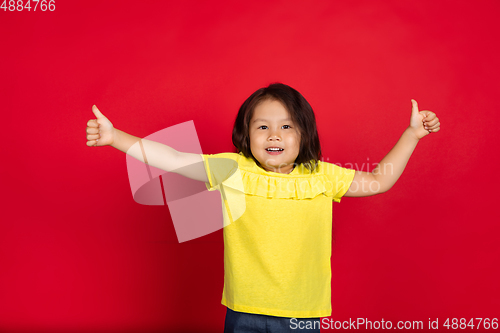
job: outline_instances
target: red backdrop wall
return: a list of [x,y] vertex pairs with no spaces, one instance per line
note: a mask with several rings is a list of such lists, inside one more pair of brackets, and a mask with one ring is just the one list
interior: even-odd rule
[[332,320],[409,320],[439,320],[440,326],[448,318],[497,318],[500,314],[500,267],[498,195],[498,98],[499,86],[498,1],[397,1],[236,2],[156,1],[56,1],[55,11],[0,11],[2,134],[2,219],[0,223],[0,332],[70,331],[75,332],[221,332],[226,308],[220,304],[223,284],[223,253],[222,230],[189,242],[178,244],[167,206],[141,206],[132,200],[123,153],[110,147],[86,147],[85,123],[93,117],[91,106],[95,103],[117,128],[141,137],[185,121],[194,120],[204,153],[232,152],[231,129],[239,105],[255,90],[277,80],[293,86],[309,100],[316,113],[325,160],[365,171],[386,155],[409,123],[412,97],[418,101],[420,108],[435,111],[441,121],[441,131],[424,138],[418,145],[401,179],[388,193],[366,198],[346,198],[334,206],[334,239],[332,262]]

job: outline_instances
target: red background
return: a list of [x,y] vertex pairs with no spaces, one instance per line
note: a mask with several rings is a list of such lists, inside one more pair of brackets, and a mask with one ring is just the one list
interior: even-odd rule
[[500,318],[500,260],[498,198],[498,155],[499,1],[394,1],[237,2],[153,1],[57,1],[55,12],[0,12],[2,133],[2,220],[0,224],[0,331],[145,332],[222,332],[226,307],[220,305],[223,283],[223,254],[222,231],[179,245],[166,206],[141,206],[132,200],[123,153],[110,147],[86,147],[85,125],[93,116],[90,108],[95,103],[117,128],[141,137],[185,121],[194,120],[204,154],[232,151],[231,130],[238,107],[255,90],[277,80],[300,90],[316,111],[325,160],[358,168],[381,161],[408,125],[413,97],[421,108],[436,112],[442,124],[441,132],[426,136],[418,145],[400,181],[386,194],[364,198],[346,198],[334,206],[334,238],[332,262],[332,319],[407,320],[440,320],[440,324],[447,318]]

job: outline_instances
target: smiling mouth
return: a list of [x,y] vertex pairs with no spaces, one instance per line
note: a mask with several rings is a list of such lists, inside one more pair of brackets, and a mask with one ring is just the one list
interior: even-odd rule
[[283,148],[279,148],[275,147],[277,148],[267,148],[265,149],[268,154],[273,155],[277,155],[281,154],[284,150]]

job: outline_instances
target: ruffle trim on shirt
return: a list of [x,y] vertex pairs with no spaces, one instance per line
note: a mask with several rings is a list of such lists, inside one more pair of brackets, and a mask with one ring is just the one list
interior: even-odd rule
[[259,196],[267,198],[288,199],[311,199],[323,194],[327,196],[333,197],[332,184],[328,177],[323,174],[313,175],[305,177],[292,177],[288,178],[268,176],[255,173],[244,170],[240,170],[244,186],[245,193],[251,195]]

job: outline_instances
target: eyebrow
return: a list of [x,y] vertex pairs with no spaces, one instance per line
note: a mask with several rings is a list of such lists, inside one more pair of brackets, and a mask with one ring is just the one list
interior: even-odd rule
[[[265,122],[269,120],[258,118],[260,119],[256,119],[251,123],[254,123],[258,121],[263,121]],[[278,120],[278,122],[280,122],[293,121],[289,118],[284,119]]]

